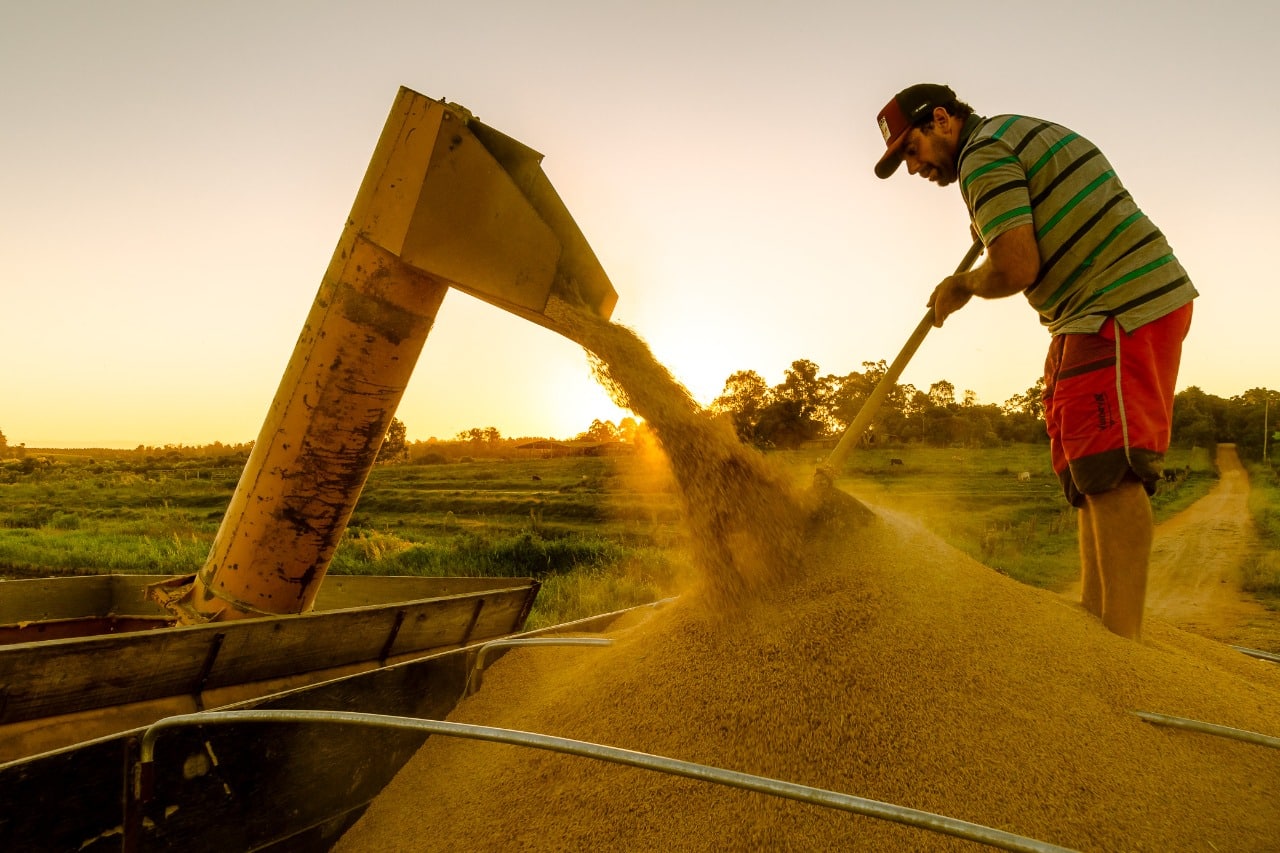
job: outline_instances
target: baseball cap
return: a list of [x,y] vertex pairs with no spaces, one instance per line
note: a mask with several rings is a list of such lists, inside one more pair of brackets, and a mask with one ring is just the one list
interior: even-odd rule
[[936,106],[955,101],[956,96],[952,89],[946,85],[925,83],[911,86],[896,94],[880,112],[877,121],[886,143],[887,149],[875,166],[875,174],[882,179],[890,177],[900,165],[907,132],[913,127],[927,123]]

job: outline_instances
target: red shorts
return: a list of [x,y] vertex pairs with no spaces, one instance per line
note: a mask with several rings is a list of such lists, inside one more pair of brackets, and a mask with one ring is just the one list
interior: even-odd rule
[[1084,495],[1108,492],[1128,477],[1142,481],[1151,495],[1162,474],[1164,454],[1169,444],[1174,393],[1182,346],[1190,324],[1193,307],[1190,303],[1127,334],[1109,317],[1097,334],[1064,334],[1053,337],[1045,365],[1044,413],[1051,444],[1052,463],[1069,502],[1080,507]]

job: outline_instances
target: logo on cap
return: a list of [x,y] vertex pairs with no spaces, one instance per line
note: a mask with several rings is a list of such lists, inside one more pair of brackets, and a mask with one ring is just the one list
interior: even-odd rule
[[879,125],[886,143],[889,141],[891,132],[886,116],[881,115],[878,119]]

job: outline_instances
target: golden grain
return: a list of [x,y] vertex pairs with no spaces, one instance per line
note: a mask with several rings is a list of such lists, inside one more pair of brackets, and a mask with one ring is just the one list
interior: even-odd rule
[[[450,719],[587,740],[805,784],[955,817],[1080,850],[1119,851],[1280,850],[1280,754],[1258,746],[1151,726],[1130,713],[1143,709],[1280,735],[1280,674],[1276,667],[1151,619],[1140,643],[1119,638],[1057,595],[1016,583],[956,551],[909,519],[881,511],[873,524],[804,529],[806,507],[781,476],[707,417],[633,333],[564,311],[558,318],[599,360],[599,376],[657,432],[679,484],[704,586],[646,617],[615,626],[612,648],[515,649],[493,666],[481,692],[459,704]],[[978,845],[908,827],[700,782],[529,749],[433,737],[337,845],[342,851],[473,851],[974,850]]]

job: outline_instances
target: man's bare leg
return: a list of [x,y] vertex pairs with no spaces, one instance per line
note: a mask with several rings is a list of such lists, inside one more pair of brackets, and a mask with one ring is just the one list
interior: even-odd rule
[[1081,571],[1081,603],[1088,612],[1101,619],[1103,614],[1102,593],[1102,580],[1094,530],[1093,517],[1087,502],[1078,511],[1078,530]]
[[1102,621],[1106,628],[1121,636],[1136,640],[1140,635],[1145,601],[1147,577],[1154,532],[1154,523],[1149,499],[1141,483],[1133,480],[1125,480],[1116,488],[1106,493],[1085,496],[1086,510],[1082,521],[1089,520],[1101,579]]

